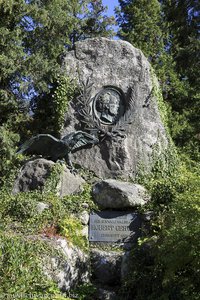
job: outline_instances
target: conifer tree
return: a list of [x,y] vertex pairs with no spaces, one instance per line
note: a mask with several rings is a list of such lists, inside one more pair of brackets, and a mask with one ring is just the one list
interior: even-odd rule
[[166,22],[171,39],[171,44],[170,51],[172,55],[176,61],[176,67],[177,71],[181,74],[182,78],[187,76],[188,80],[189,80],[191,85],[199,85],[199,57],[200,43],[199,39],[200,9],[200,5],[199,1],[193,0],[185,0],[179,1],[163,0],[163,10]]
[[200,138],[199,140],[200,126],[199,118],[200,112],[200,89],[199,91],[200,83],[199,79],[200,77],[200,47],[199,32],[200,10],[200,5],[199,1],[193,0],[184,0],[180,1],[168,0],[163,1],[163,10],[166,23],[170,38],[170,46],[169,50],[171,56],[175,62],[175,69],[184,87],[185,92],[180,97],[176,97],[172,102],[172,107],[174,111],[174,119],[179,127],[175,125],[175,137],[178,143],[179,144],[188,148],[188,143],[193,147],[189,150],[193,157],[195,152],[200,150]]
[[24,51],[23,42],[24,36],[24,32],[23,28],[20,23],[27,10],[25,2],[22,0],[15,1],[10,1],[2,0],[0,3],[0,113],[0,126],[6,123],[8,127],[19,129],[17,125],[24,119],[25,106],[22,100],[21,101],[20,88],[21,80],[24,75],[23,70],[23,65],[26,59],[26,55]]
[[120,29],[119,32],[119,37],[126,40],[136,47],[142,50],[144,54],[148,59],[156,71],[158,77],[164,94],[164,98],[169,98],[169,85],[173,85],[176,78],[176,76],[173,71],[173,63],[165,50],[166,46],[167,34],[164,30],[163,18],[160,4],[158,0],[141,0],[119,0],[120,8],[116,9],[117,17],[117,21]]
[[59,56],[63,50],[65,45],[69,42],[68,34],[71,29],[71,23],[74,21],[70,14],[70,10],[69,1],[65,0],[47,1],[28,1],[20,0],[12,1],[2,0],[0,4],[0,47],[1,51],[0,60],[0,106],[1,110],[0,125],[9,122],[16,131],[15,120],[19,118],[19,114],[23,112],[27,102],[24,98],[32,91],[36,92],[40,92],[48,89],[53,76],[59,71]]
[[28,98],[38,99],[34,96],[46,93],[52,88],[61,69],[61,60],[63,52],[70,48],[75,41],[89,37],[94,36],[97,29],[97,35],[105,34],[110,19],[105,16],[101,17],[105,10],[100,0],[95,6],[94,1],[84,0],[39,0],[1,0],[0,5],[0,48],[1,52],[0,57],[0,110],[1,108],[0,124],[5,124],[8,120],[17,129],[14,122],[22,111],[22,120]]
[[[33,44],[37,46],[37,42],[39,47],[33,50],[36,55],[40,49],[42,42],[42,53],[46,56],[42,59],[41,64],[47,58],[50,62],[51,69],[47,72],[45,80],[49,80],[50,84],[48,86],[50,91],[43,89],[39,96],[33,97],[32,106],[35,116],[35,120],[41,120],[40,124],[44,124],[39,129],[40,131],[52,132],[54,133],[55,127],[52,114],[52,95],[59,85],[57,79],[61,69],[61,58],[64,51],[69,50],[74,47],[75,42],[87,38],[98,36],[111,36],[112,32],[111,25],[114,23],[113,18],[110,18],[105,15],[106,8],[102,4],[101,0],[84,1],[74,0],[70,2],[66,0],[66,4],[68,3],[68,8],[62,8],[64,1],[60,0],[57,0],[58,4],[58,8],[64,10],[66,15],[64,19],[66,23],[61,23],[63,28],[59,28],[60,20],[52,21],[55,13],[55,3],[50,8],[45,5],[45,11],[52,15],[49,20],[50,28],[40,27],[42,26],[36,27],[37,32],[28,37],[28,41],[31,49],[32,49],[32,38],[36,40]],[[52,24],[54,29],[55,35],[48,40],[48,35],[52,32],[51,30]],[[52,116],[52,119],[47,120],[46,115]],[[38,40],[38,31],[40,31],[40,37]],[[49,2],[53,2],[49,0],[44,2],[45,4]]]
[[86,16],[86,20],[85,25],[83,28],[84,36],[87,37],[94,37],[98,36],[109,37],[113,36],[114,33],[112,29],[112,25],[115,25],[115,21],[114,17],[108,17],[106,14],[107,7],[103,6],[102,1],[103,0],[92,0],[94,1],[90,1],[88,14]]
[[160,26],[162,21],[159,1],[155,0],[119,0],[120,7],[121,9],[117,11],[117,19],[120,29],[119,33],[119,37],[128,41],[136,47],[142,50],[146,57],[154,64],[158,63],[159,58],[163,51],[164,44],[163,39],[163,34]]
[[171,0],[165,0],[161,1],[153,0],[149,1],[145,0],[119,0],[120,7],[117,11],[117,19],[120,29],[119,36],[142,50],[152,64],[156,72],[160,82],[164,98],[171,105],[173,117],[171,118],[170,125],[173,136],[178,145],[182,146],[188,144],[192,136],[198,136],[200,130],[198,121],[199,107],[199,60],[199,30],[198,26],[199,22],[199,2],[195,0],[185,0],[181,1]]

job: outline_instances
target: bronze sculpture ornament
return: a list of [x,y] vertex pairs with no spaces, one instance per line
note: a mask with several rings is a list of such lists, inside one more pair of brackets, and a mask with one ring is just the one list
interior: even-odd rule
[[82,131],[77,131],[68,134],[61,139],[58,139],[53,136],[49,134],[39,134],[31,138],[21,145],[16,153],[18,154],[22,153],[30,155],[40,155],[45,158],[49,159],[53,161],[62,160],[64,159],[67,164],[72,171],[74,171],[74,169],[70,158],[70,154],[75,152],[86,146],[95,144],[99,143],[99,139],[93,135]]

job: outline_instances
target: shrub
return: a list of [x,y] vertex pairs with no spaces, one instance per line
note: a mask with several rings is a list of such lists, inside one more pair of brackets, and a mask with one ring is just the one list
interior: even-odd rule
[[19,139],[19,135],[13,132],[6,128],[6,126],[0,126],[0,158],[1,156],[0,165],[0,187],[5,183],[3,182],[7,182],[9,178],[13,175],[19,166],[20,165],[21,157],[16,155],[16,144],[18,143]]
[[121,299],[150,300],[158,299],[169,300],[199,300],[199,284],[198,280],[200,271],[199,239],[200,233],[199,219],[200,221],[200,174],[198,166],[193,164],[191,160],[187,160],[187,164],[182,164],[177,177],[173,178],[154,179],[151,183],[151,189],[153,192],[153,205],[155,216],[152,222],[152,227],[151,236],[147,236],[139,241],[138,246],[132,250],[132,254],[130,274],[125,281],[121,293]]

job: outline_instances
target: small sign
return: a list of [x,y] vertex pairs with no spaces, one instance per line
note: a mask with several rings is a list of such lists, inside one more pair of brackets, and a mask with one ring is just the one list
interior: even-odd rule
[[134,242],[138,237],[140,233],[141,223],[141,219],[139,214],[134,212],[132,213],[112,211],[104,211],[90,214],[89,233],[89,242],[112,242],[117,243]]

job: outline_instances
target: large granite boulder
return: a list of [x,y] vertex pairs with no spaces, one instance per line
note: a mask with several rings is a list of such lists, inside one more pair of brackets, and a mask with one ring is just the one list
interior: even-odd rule
[[97,183],[93,186],[92,193],[95,202],[102,208],[112,208],[117,209],[138,207],[143,205],[149,201],[150,197],[146,189],[142,186],[138,184],[134,184],[113,179],[106,179],[108,180],[103,180]]
[[[142,166],[148,173],[151,169],[155,158],[157,156],[168,147],[168,141],[158,108],[157,97],[158,84],[152,78],[151,66],[140,50],[135,48],[127,42],[119,40],[111,40],[104,38],[93,38],[76,43],[74,49],[66,54],[64,58],[63,69],[66,74],[72,78],[76,78],[79,85],[86,84],[84,95],[85,100],[88,96],[87,109],[90,107],[91,127],[93,127],[94,119],[98,120],[100,128],[107,131],[113,128],[117,129],[124,124],[125,119],[133,123],[126,126],[125,134],[126,138],[120,138],[112,139],[106,138],[99,144],[89,149],[83,149],[77,152],[73,156],[73,161],[92,171],[98,176],[104,178],[115,178],[118,176],[126,178],[130,177],[134,177]],[[77,97],[69,105],[66,115],[65,127],[61,134],[64,135],[72,131],[84,128],[81,124],[81,118],[78,112],[79,110]]]
[[[67,291],[75,287],[79,284],[88,283],[90,275],[90,270],[89,255],[85,253],[80,249],[74,246],[69,244],[64,238],[60,238],[51,241],[50,243],[52,247],[56,250],[54,256],[50,256],[44,260],[46,262],[43,266],[44,273],[55,282],[57,283],[59,289],[63,291]],[[56,255],[56,251],[60,251],[60,255]]]
[[130,271],[130,267],[132,266],[131,259],[132,259],[131,255],[131,251],[122,252],[120,251],[116,251],[106,250],[108,251],[97,249],[92,249],[91,252],[91,264],[92,278],[93,280],[97,285],[101,283],[101,287],[111,287],[118,286],[119,288],[120,283],[125,279],[126,279]]
[[[14,183],[13,190],[14,194],[21,192],[26,192],[36,190],[43,190],[44,187],[47,180],[51,174],[52,170],[55,165],[56,164],[52,161],[46,159],[40,158],[26,162],[20,171]],[[56,188],[58,195],[63,196],[75,193],[80,191],[82,186],[85,182],[80,176],[72,174],[68,168],[64,167],[63,171],[60,175],[60,180],[58,180],[58,184]]]
[[16,179],[14,183],[13,192],[15,194],[21,192],[25,192],[35,190],[42,190],[48,177],[50,176],[52,169],[55,164],[53,161],[49,161],[41,158],[42,159],[29,160],[31,161],[26,162],[19,172]]
[[93,279],[97,282],[106,285],[114,286],[119,284],[121,276],[121,270],[122,254],[118,252],[114,251],[104,251],[96,249],[91,250],[91,266]]
[[63,196],[72,194],[77,193],[81,191],[85,182],[85,180],[77,174],[73,174],[67,167],[65,167],[61,175],[60,179],[60,183],[58,187],[60,196],[62,197]]

